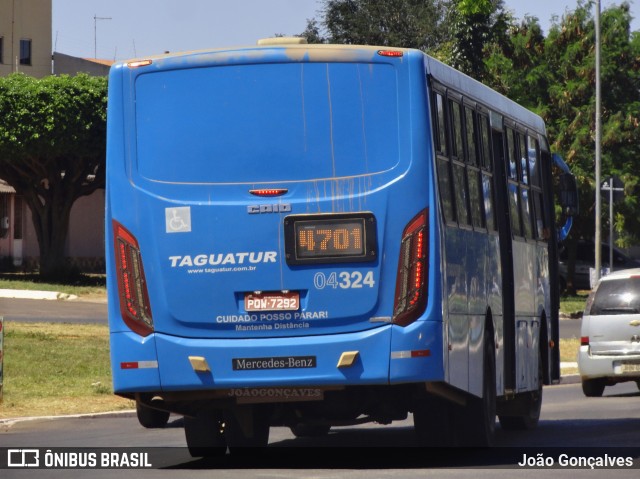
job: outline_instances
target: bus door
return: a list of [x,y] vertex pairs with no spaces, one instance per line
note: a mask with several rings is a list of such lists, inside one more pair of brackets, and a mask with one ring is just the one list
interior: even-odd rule
[[514,270],[512,244],[512,238],[507,181],[507,174],[506,155],[504,143],[503,117],[495,112],[490,112],[493,153],[494,189],[496,196],[496,213],[500,247],[500,262],[502,274],[502,313],[503,330],[504,388],[505,392],[515,391],[516,383],[516,372],[515,368],[516,358],[515,341],[516,343],[514,289]]

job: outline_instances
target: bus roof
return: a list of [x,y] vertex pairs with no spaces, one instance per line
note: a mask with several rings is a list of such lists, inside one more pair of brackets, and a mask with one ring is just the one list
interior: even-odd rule
[[524,125],[544,135],[546,131],[544,121],[540,116],[514,101],[478,81],[426,54],[425,59],[427,72],[432,78],[446,86],[452,88],[463,95],[481,103],[492,111],[515,119]]
[[132,65],[146,61],[168,60],[170,63],[177,62],[181,64],[206,62],[210,56],[216,56],[212,59],[216,64],[226,59],[236,62],[242,59],[267,60],[273,61],[273,51],[278,50],[290,61],[369,61],[379,51],[402,52],[403,55],[423,57],[427,73],[436,81],[459,92],[464,96],[479,102],[494,112],[516,119],[521,124],[545,135],[546,131],[543,119],[538,115],[498,92],[465,74],[445,64],[420,50],[407,48],[370,45],[308,44],[297,37],[260,39],[256,45],[185,51],[130,59],[119,63],[119,65]]

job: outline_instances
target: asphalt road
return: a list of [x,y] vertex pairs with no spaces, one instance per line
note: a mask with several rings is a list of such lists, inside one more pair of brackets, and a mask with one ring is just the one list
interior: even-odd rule
[[[486,477],[513,478],[515,473],[525,472],[516,466],[524,454],[552,456],[565,452],[571,456],[607,454],[634,457],[636,469],[607,470],[607,477],[637,477],[640,466],[640,393],[633,382],[605,389],[603,398],[585,398],[578,383],[545,388],[540,424],[536,430],[515,432],[497,430],[497,445],[492,449],[442,449],[422,450],[414,447],[411,417],[387,426],[371,424],[354,427],[334,428],[327,437],[296,439],[287,428],[272,428],[269,447],[260,455],[237,457],[230,456],[214,461],[191,458],[186,450],[182,418],[172,416],[168,425],[162,429],[144,429],[131,414],[27,421],[0,424],[0,448],[66,448],[78,450],[82,448],[128,448],[149,453],[153,471],[129,471],[127,477],[154,477],[188,478],[206,472],[212,477],[343,478],[348,470],[352,476],[369,479],[383,477],[442,477],[443,471],[457,471],[455,475],[445,473],[445,477],[482,477],[488,468],[492,473]],[[73,471],[73,477],[96,477],[97,470]],[[69,471],[49,471],[41,477],[69,477]],[[102,470],[103,477],[124,477],[124,471]],[[517,477],[540,477],[541,470],[529,469],[530,475],[517,473]],[[13,473],[2,477],[19,477],[18,471],[7,471]],[[554,478],[567,471],[553,470]],[[29,471],[33,477],[46,471]],[[579,477],[573,469],[573,475],[563,477]]]
[[45,300],[0,298],[0,315],[4,316],[5,321],[40,322],[94,323],[107,324],[107,302],[94,302],[78,300]]
[[[571,454],[592,454],[596,451],[632,451],[636,466],[640,468],[640,393],[633,382],[607,388],[603,398],[584,398],[579,383],[545,387],[541,422],[536,430],[516,433],[497,430],[497,447],[491,450],[438,449],[426,452],[413,447],[412,418],[385,426],[370,424],[354,427],[334,428],[325,438],[295,438],[287,428],[272,428],[267,455],[239,459],[229,456],[215,463],[190,457],[186,449],[182,418],[173,415],[164,429],[144,429],[132,413],[12,422],[0,421],[0,448],[30,447],[55,448],[127,448],[148,450],[152,456],[153,470],[126,471],[122,470],[0,470],[2,479],[17,477],[153,477],[162,476],[178,479],[199,476],[233,478],[291,478],[308,477],[329,478],[356,477],[367,479],[382,477],[482,477],[501,478],[526,477],[539,478],[542,470],[517,468],[513,464],[518,454],[555,454],[568,448]],[[6,320],[23,321],[107,322],[106,303],[78,301],[42,301],[22,299],[0,299],[0,308]],[[580,320],[562,320],[561,337],[578,337]],[[638,477],[638,469],[607,471],[607,477]],[[547,471],[557,477],[576,477],[576,470]]]

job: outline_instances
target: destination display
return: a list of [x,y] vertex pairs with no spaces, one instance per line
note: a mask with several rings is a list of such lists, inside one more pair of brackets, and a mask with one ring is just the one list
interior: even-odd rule
[[347,262],[372,261],[376,256],[376,243],[375,218],[369,213],[359,213],[357,214],[318,215],[302,215],[290,216],[285,219],[285,236],[287,259],[288,264]]

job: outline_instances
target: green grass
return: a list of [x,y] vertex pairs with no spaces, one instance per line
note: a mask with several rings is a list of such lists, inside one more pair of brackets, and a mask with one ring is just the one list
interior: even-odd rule
[[577,338],[571,338],[569,339],[561,339],[560,346],[560,358],[561,362],[577,362],[577,355],[580,345],[580,340]]
[[73,325],[61,323],[25,323],[5,321],[3,401],[0,407],[0,418],[30,416],[84,413],[133,408],[133,403],[113,395],[109,357],[108,329],[107,325]]
[[586,300],[590,291],[579,291],[574,295],[565,295],[560,298],[560,312],[569,315],[575,315],[583,312]]

